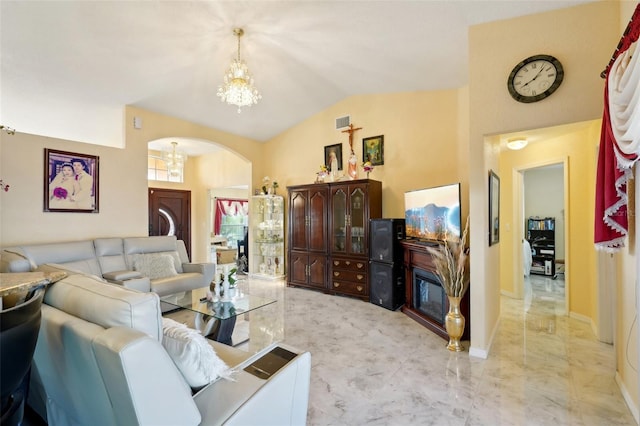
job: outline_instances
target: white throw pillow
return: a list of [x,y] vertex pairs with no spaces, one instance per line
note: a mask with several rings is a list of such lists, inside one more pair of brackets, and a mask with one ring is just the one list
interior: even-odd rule
[[175,267],[174,260],[171,255],[167,254],[153,253],[141,254],[134,255],[133,264],[135,271],[138,271],[152,280],[154,279],[165,278],[178,275]]
[[231,379],[232,370],[217,355],[213,348],[199,332],[169,318],[163,318],[163,345],[191,388],[199,388],[210,383],[219,377]]

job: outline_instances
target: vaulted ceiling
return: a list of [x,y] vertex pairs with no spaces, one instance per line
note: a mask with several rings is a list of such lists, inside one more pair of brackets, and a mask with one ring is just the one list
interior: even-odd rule
[[[448,89],[465,86],[468,79],[468,26],[561,8],[592,1],[532,0],[490,1],[474,0],[444,1],[87,1],[4,1],[0,2],[1,69],[0,84],[0,122],[19,131],[112,146],[122,146],[123,106],[132,105],[261,141],[265,141],[344,98],[359,94]],[[242,54],[264,99],[238,114],[236,108],[222,103],[215,94],[224,74],[236,52],[237,42],[232,28],[243,27]]]

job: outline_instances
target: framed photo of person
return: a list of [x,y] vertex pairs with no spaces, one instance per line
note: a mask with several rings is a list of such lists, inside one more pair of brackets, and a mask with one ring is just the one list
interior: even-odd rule
[[343,170],[342,151],[342,143],[337,143],[339,144],[329,145],[324,147],[324,157],[325,161],[324,163],[327,168],[330,172],[338,172],[331,169],[331,165],[334,160],[337,162],[337,170]]
[[500,208],[500,180],[496,173],[491,170],[489,172],[489,246],[490,246],[499,242],[500,234],[499,212]]
[[99,157],[91,155],[49,149],[45,148],[44,153],[44,212],[65,212],[98,213],[99,209]]
[[373,166],[378,165],[384,165],[384,136],[382,135],[371,137],[363,138],[363,162],[369,161]]

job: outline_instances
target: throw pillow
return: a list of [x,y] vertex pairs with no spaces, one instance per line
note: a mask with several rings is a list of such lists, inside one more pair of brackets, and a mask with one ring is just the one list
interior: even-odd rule
[[140,254],[134,255],[134,263],[133,261],[134,270],[140,272],[151,280],[173,276],[178,274],[176,270],[172,256],[165,254],[151,253],[149,254]]
[[169,318],[163,318],[163,339],[162,344],[189,385],[193,388],[199,388],[210,383],[219,377],[231,379],[232,370],[217,355],[213,348],[199,332]]

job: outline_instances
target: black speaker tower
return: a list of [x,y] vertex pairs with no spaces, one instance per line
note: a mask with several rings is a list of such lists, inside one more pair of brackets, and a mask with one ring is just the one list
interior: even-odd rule
[[370,219],[370,260],[369,264],[370,278],[370,302],[390,310],[396,310],[405,303],[405,279],[402,250],[400,243],[405,237],[405,219]]

